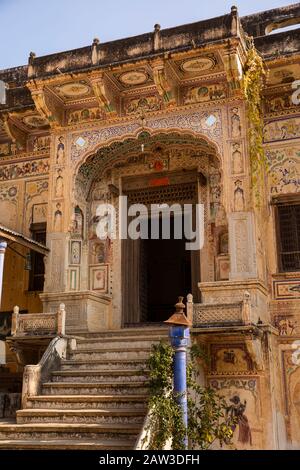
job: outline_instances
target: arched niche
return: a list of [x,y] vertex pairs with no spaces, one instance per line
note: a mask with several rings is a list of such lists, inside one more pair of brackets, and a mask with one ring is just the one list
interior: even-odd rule
[[[136,270],[143,255],[140,247],[138,255],[134,246],[119,239],[100,241],[97,236],[96,228],[99,221],[97,215],[97,206],[104,203],[114,205],[118,219],[118,195],[129,195],[135,200],[146,204],[162,202],[160,195],[170,204],[179,200],[180,204],[191,199],[190,194],[194,191],[193,203],[200,203],[204,205],[205,241],[201,254],[195,255],[191,264],[191,288],[197,297],[199,280],[215,281],[214,241],[211,237],[212,231],[211,227],[222,203],[222,171],[221,160],[215,145],[204,137],[195,136],[192,132],[173,131],[152,133],[144,131],[137,136],[114,142],[109,145],[100,147],[93,155],[89,155],[77,169],[74,182],[75,192],[75,204],[85,209],[84,215],[86,230],[85,242],[88,249],[88,255],[85,261],[88,265],[88,289],[113,298],[113,317],[117,317],[124,308],[133,313],[124,323],[134,323],[138,321],[141,309],[138,298],[142,283],[141,274],[137,275]],[[180,293],[180,289],[174,288],[172,305]],[[133,274],[124,271],[124,266],[131,264]]]

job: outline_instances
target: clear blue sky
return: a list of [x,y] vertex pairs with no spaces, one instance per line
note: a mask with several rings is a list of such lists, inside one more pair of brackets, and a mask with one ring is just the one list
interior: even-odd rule
[[94,37],[98,37],[103,42],[152,31],[155,23],[159,23],[164,28],[192,22],[221,15],[228,12],[233,4],[237,4],[241,16],[264,10],[296,3],[292,1],[276,0],[247,0],[241,1],[225,0],[0,0],[0,69],[27,64],[29,52],[33,51],[39,56],[80,47],[91,44]]

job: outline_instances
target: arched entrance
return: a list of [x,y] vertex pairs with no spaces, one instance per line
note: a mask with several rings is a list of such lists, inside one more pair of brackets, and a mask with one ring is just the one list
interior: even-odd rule
[[[88,272],[88,288],[95,291],[98,286],[93,277],[95,272],[107,276],[104,294],[112,298],[112,316],[117,324],[129,325],[147,322],[161,322],[171,314],[177,297],[192,292],[197,300],[199,299],[198,283],[202,280],[214,280],[215,266],[214,245],[209,234],[208,222],[212,222],[221,208],[221,172],[215,146],[204,138],[196,137],[193,133],[173,131],[151,134],[145,130],[135,138],[129,138],[121,142],[115,142],[106,147],[102,147],[81,165],[76,175],[75,205],[83,211],[86,228],[87,256],[81,261],[87,265],[81,267]],[[150,232],[153,219],[160,220],[161,214],[149,214],[153,204],[177,204],[177,211],[171,211],[170,239],[165,239],[160,235],[154,239],[121,239],[119,231],[120,218],[119,203],[119,196],[127,196],[129,206],[142,203],[149,212],[144,216]],[[192,205],[193,211],[197,204],[203,204],[205,216],[205,242],[202,250],[187,251],[185,247],[186,240],[175,236],[174,229],[182,218],[179,210],[186,204]],[[117,223],[117,238],[100,241],[96,234],[96,229],[99,219],[95,214],[100,203],[108,203],[115,207]],[[127,225],[133,219],[128,216]]]

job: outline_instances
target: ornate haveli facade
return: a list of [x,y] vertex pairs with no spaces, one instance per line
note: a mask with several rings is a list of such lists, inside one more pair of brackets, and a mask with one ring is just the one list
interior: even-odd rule
[[[210,361],[202,365],[202,380],[224,396],[239,419],[233,442],[238,449],[283,449],[300,447],[300,368],[298,358],[300,335],[300,111],[299,99],[300,61],[299,29],[277,30],[300,22],[300,3],[240,18],[236,7],[221,17],[164,30],[156,24],[152,33],[102,44],[97,38],[88,47],[40,57],[30,52],[28,65],[0,71],[0,80],[5,86],[5,98],[0,106],[0,268],[4,263],[0,321],[1,345],[0,447],[38,447],[46,440],[49,447],[62,447],[133,448],[145,416],[145,383],[135,372],[152,342],[166,335],[166,329],[159,324],[171,315],[178,295],[187,295],[187,313],[193,319],[192,338],[208,350]],[[204,247],[199,251],[185,251],[181,240],[100,240],[96,232],[98,222],[97,207],[102,203],[112,203],[119,217],[119,195],[126,195],[132,203],[200,203],[204,205]],[[253,164],[253,133],[251,141],[251,106],[244,93],[250,51],[257,51],[265,69],[261,99],[263,152],[262,165]]]

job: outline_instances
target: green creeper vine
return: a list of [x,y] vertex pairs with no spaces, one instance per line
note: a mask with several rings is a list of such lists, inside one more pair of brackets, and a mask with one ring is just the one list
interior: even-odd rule
[[[146,429],[149,433],[150,439],[147,449],[156,450],[162,450],[169,441],[173,450],[181,450],[185,431],[183,423],[181,410],[177,403],[173,391],[173,371],[172,367],[174,351],[168,343],[161,342],[153,347],[148,363],[150,378],[150,399],[149,403],[150,417]],[[205,354],[198,346],[193,346],[190,350],[190,360],[187,371],[188,399],[188,431],[189,447],[204,450],[209,448],[216,440],[221,445],[230,443],[233,435],[232,427],[234,422],[226,417],[226,401],[211,388],[201,386],[196,382],[197,372],[196,360],[200,357],[205,360]]]
[[247,103],[247,109],[249,125],[250,164],[251,164],[252,187],[258,203],[260,203],[261,190],[264,184],[264,176],[267,165],[267,161],[263,146],[263,124],[262,101],[262,92],[264,84],[264,80],[266,73],[263,62],[254,45],[252,39],[249,46],[247,59],[245,67],[244,81],[243,82],[244,93]]

